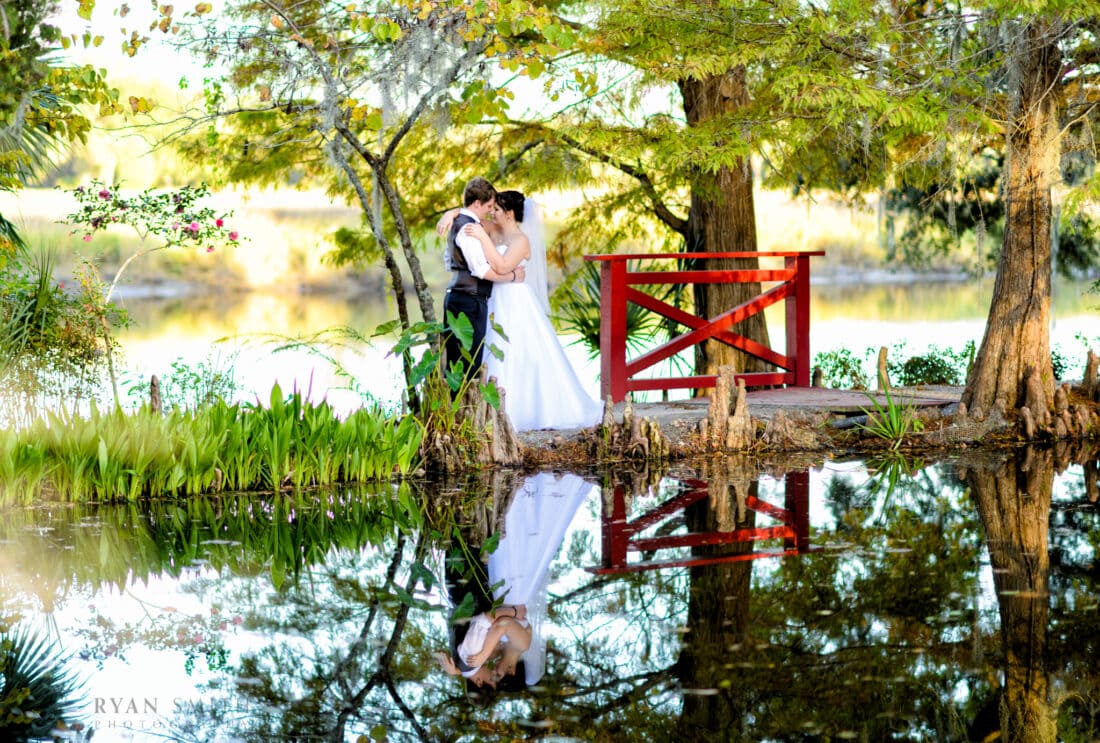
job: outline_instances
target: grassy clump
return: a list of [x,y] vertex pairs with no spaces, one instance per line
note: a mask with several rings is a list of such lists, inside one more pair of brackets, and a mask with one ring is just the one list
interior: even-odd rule
[[420,426],[411,416],[396,420],[376,409],[359,409],[342,421],[325,401],[314,405],[297,392],[285,397],[276,384],[268,406],[229,404],[221,400],[196,410],[175,410],[163,416],[146,407],[130,414],[118,408],[102,413],[94,404],[88,417],[50,415],[24,430],[0,432],[0,500],[28,500],[46,493],[73,500],[118,501],[153,495],[194,495],[231,490],[276,490],[384,480],[411,471],[416,464],[422,435]]

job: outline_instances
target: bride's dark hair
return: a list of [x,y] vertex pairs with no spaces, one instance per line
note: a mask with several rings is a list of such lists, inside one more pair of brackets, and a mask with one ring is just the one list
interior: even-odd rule
[[524,215],[524,207],[525,197],[523,193],[513,190],[498,192],[496,196],[497,204],[504,210],[513,213],[514,217],[517,222],[522,222]]

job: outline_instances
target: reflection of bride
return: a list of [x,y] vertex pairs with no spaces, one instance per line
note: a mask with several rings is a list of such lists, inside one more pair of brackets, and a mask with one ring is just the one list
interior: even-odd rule
[[[502,536],[495,551],[490,555],[487,574],[476,580],[477,584],[493,586],[493,610],[476,600],[477,612],[468,622],[451,626],[452,653],[436,655],[443,669],[454,675],[462,675],[479,687],[487,684],[493,687],[514,673],[522,677],[515,679],[521,687],[536,684],[545,673],[546,645],[543,630],[546,621],[550,568],[572,519],[581,504],[597,487],[570,473],[557,477],[549,472],[524,478],[513,498],[506,513]],[[470,582],[461,587],[448,580],[452,603],[460,602],[456,590],[469,591]]]
[[496,550],[490,555],[488,571],[491,584],[500,586],[495,590],[495,597],[510,605],[526,605],[526,617],[531,633],[529,648],[522,654],[527,686],[537,683],[545,672],[546,646],[543,631],[547,613],[547,601],[550,579],[550,567],[564,538],[565,533],[579,507],[597,487],[576,475],[567,474],[557,477],[551,473],[540,473],[525,479],[513,498],[505,518],[504,532]]
[[[514,428],[519,431],[547,428],[577,428],[596,424],[602,416],[602,406],[587,394],[570,363],[548,317],[549,310],[544,235],[538,205],[518,191],[498,192],[493,214],[494,236],[490,237],[481,225],[470,225],[463,229],[482,240],[483,250],[518,251],[525,255],[526,279],[520,283],[501,283],[494,285],[488,304],[491,323],[486,335],[486,364],[489,374],[505,392],[505,409]],[[493,322],[504,330],[503,336],[492,326]],[[502,352],[498,359],[494,346]]]

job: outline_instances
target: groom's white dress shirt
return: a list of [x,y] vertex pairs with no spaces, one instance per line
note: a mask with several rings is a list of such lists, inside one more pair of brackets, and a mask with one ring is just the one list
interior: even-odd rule
[[[485,256],[480,239],[473,236],[464,234],[462,227],[456,237],[456,245],[461,250],[472,275],[483,280],[491,267]],[[481,220],[472,212],[464,208],[458,212],[474,219],[475,223],[481,224]]]

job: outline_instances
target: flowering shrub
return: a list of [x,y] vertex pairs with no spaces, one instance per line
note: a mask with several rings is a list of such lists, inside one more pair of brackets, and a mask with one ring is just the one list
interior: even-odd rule
[[136,231],[143,246],[152,239],[160,244],[139,249],[120,266],[107,293],[108,299],[120,275],[133,259],[154,251],[178,246],[204,248],[208,254],[220,246],[236,244],[240,234],[226,225],[227,213],[220,214],[198,203],[210,193],[205,184],[195,187],[189,186],[167,191],[146,190],[131,196],[123,195],[119,185],[109,186],[95,179],[88,186],[81,186],[69,191],[78,202],[78,210],[66,216],[64,221],[77,227],[73,234],[83,231],[83,241],[92,242],[95,233],[115,225],[129,226]]
[[117,224],[131,226],[144,242],[154,238],[164,243],[155,249],[179,246],[191,246],[204,247],[209,253],[220,246],[236,243],[239,238],[238,232],[226,226],[226,214],[219,214],[209,207],[199,205],[199,201],[209,195],[209,188],[204,184],[196,187],[188,186],[169,191],[156,191],[149,189],[132,196],[124,196],[119,185],[108,186],[94,179],[90,185],[78,187],[70,191],[79,203],[79,209],[66,217],[65,221],[84,231],[84,240],[90,242],[96,232]]

